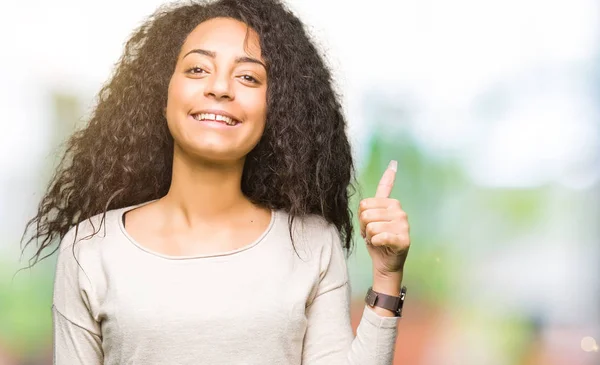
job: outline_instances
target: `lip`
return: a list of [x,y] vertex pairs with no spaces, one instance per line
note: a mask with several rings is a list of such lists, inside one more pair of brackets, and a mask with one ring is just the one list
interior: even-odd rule
[[195,110],[190,113],[191,116],[198,114],[205,114],[203,113],[210,114],[219,114],[228,117],[233,120],[241,124],[242,122],[240,119],[233,115],[223,110],[213,109],[204,109],[202,110]]

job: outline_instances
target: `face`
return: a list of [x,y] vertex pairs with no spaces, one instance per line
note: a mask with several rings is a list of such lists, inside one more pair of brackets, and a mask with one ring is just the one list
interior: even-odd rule
[[192,155],[213,161],[233,161],[243,159],[259,141],[264,130],[266,115],[267,72],[262,58],[258,35],[244,23],[228,18],[215,18],[201,23],[190,33],[181,49],[174,72],[169,84],[166,114],[169,129],[174,139],[176,147]]

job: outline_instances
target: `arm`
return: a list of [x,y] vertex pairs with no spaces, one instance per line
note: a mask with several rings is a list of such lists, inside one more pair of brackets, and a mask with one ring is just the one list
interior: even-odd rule
[[[91,303],[95,300],[91,282],[77,262],[74,256],[73,250],[74,228],[63,239],[59,247],[54,285],[52,310],[53,324],[54,365],[68,365],[75,364],[98,365],[103,364],[102,338],[100,324],[91,313]],[[85,243],[79,242],[75,247],[75,255],[81,264],[80,250],[79,246]]]
[[52,308],[54,337],[54,365],[81,364],[99,365],[103,364],[102,341],[101,336],[86,329],[70,320],[57,310],[53,304]]
[[[398,318],[391,317],[391,313],[378,313],[380,308],[372,309],[365,305],[360,323],[358,327],[356,337],[353,336],[350,320],[350,288],[348,280],[346,263],[337,232],[332,227],[332,243],[323,249],[321,275],[315,299],[306,307],[308,324],[304,340],[302,360],[302,365],[391,365],[393,360],[397,329]],[[384,291],[380,284],[388,282],[377,281],[377,288],[387,294],[389,290]]]

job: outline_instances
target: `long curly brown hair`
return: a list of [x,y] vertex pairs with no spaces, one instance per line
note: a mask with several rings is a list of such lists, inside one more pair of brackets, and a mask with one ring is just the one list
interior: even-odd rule
[[[41,258],[42,252],[57,239],[61,240],[72,226],[97,214],[159,198],[168,192],[171,180],[174,143],[163,112],[167,102],[167,89],[180,49],[189,33],[201,22],[216,17],[228,17],[244,22],[259,34],[262,55],[268,64],[267,117],[264,133],[259,143],[247,156],[242,177],[242,192],[254,203],[274,209],[283,209],[290,214],[290,234],[294,217],[315,214],[323,217],[337,228],[348,256],[352,249],[352,212],[349,208],[349,198],[355,191],[355,172],[343,114],[338,96],[333,89],[330,71],[305,30],[301,21],[277,0],[222,0],[214,2],[189,2],[162,6],[139,27],[125,44],[124,51],[110,79],[99,91],[95,108],[86,127],[75,132],[67,142],[66,150],[34,217],[27,224],[21,242],[23,251],[35,240],[38,249],[30,260],[31,266],[54,253],[58,248]],[[34,232],[27,241],[27,233],[31,228]]]

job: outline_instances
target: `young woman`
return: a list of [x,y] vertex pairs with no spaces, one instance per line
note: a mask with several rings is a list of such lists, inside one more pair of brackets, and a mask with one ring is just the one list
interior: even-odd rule
[[384,174],[375,197],[362,200],[358,209],[361,232],[372,258],[374,282],[355,338],[351,330],[349,310],[350,291],[345,255],[352,251],[352,210],[348,203],[354,172],[345,121],[326,66],[298,20],[276,0],[223,0],[211,3],[189,3],[162,7],[132,35],[111,79],[102,89],[88,126],[70,137],[67,152],[34,218],[27,225],[35,231],[28,243],[40,239],[34,262],[55,239],[60,239],[53,298],[54,362],[59,365],[190,364],[375,364],[391,364],[402,300],[401,280],[409,243],[407,218],[398,201],[389,197],[396,169],[394,160]]

